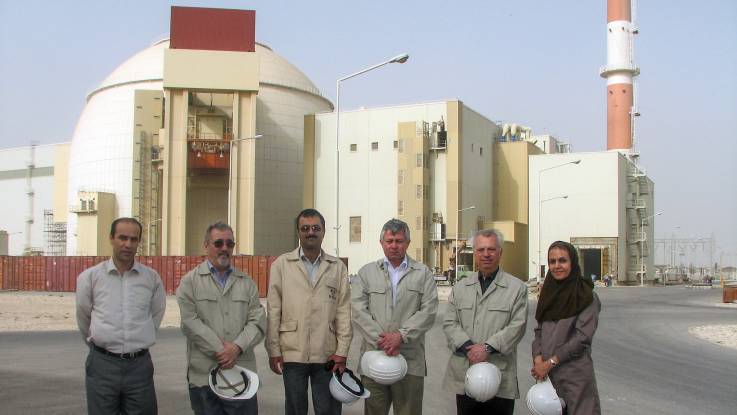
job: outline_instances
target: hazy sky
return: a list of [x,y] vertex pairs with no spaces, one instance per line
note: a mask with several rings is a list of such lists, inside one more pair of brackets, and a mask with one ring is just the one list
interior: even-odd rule
[[[0,147],[70,141],[87,93],[128,57],[169,34],[169,6],[176,5],[256,9],[257,39],[300,68],[330,100],[334,100],[336,79],[405,51],[412,55],[405,65],[390,65],[342,84],[342,102],[345,109],[457,98],[487,117],[531,126],[536,134],[549,133],[572,144],[575,151],[598,151],[606,148],[606,122],[605,81],[597,73],[606,60],[606,0],[406,1],[225,1],[193,2],[89,0],[75,1],[0,0]],[[737,257],[737,0],[669,1],[638,1],[636,19],[641,31],[635,42],[635,59],[642,73],[638,79],[640,116],[636,132],[642,166],[655,183],[656,209],[665,213],[656,220],[656,237],[717,237],[717,254],[724,249],[733,264]]]

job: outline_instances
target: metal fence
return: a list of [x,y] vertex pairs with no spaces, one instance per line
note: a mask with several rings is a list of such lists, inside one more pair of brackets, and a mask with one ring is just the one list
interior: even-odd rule
[[[110,258],[105,256],[0,256],[0,286],[4,290],[71,292],[76,290],[76,280],[81,271]],[[173,294],[178,286],[181,279],[184,275],[205,260],[205,256],[140,256],[136,257],[139,262],[152,268],[158,272],[166,289],[167,294]],[[260,296],[265,297],[267,292],[269,273],[271,265],[277,257],[273,256],[245,256],[233,256],[233,265],[250,275],[258,287]]]

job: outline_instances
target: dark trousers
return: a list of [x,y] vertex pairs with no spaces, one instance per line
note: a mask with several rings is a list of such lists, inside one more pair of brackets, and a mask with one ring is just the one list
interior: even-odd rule
[[457,415],[472,415],[476,414],[483,415],[513,415],[515,400],[497,397],[485,402],[479,402],[465,395],[456,395],[457,411]]
[[283,378],[285,390],[285,415],[306,415],[308,411],[308,397],[307,392],[309,379],[311,388],[314,414],[317,415],[341,415],[342,403],[333,398],[329,390],[329,383],[332,377],[332,373],[324,369],[324,364],[285,362],[283,368]]
[[85,366],[86,377],[85,379],[88,411],[89,415],[140,415],[157,415],[157,404],[153,378],[154,369],[150,354],[131,359],[123,359],[107,355],[92,349],[88,355]]
[[195,415],[258,415],[258,411],[257,394],[251,398],[246,400],[230,401],[222,399],[215,394],[208,385],[200,387],[189,385],[189,394],[191,407]]

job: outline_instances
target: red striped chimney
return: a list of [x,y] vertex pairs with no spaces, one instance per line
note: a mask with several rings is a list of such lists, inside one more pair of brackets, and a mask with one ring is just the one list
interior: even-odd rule
[[637,31],[632,21],[631,0],[607,0],[607,63],[600,71],[600,75],[607,79],[607,150],[632,150],[633,114],[633,78],[639,74],[639,69],[633,62],[633,38]]

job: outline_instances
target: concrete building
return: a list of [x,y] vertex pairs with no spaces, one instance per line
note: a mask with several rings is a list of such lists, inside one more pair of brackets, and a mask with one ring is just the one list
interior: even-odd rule
[[[323,113],[305,117],[305,171],[304,206],[313,206],[324,214],[328,223],[324,247],[349,258],[349,270],[354,273],[360,266],[383,255],[378,242],[381,228],[388,219],[395,217],[409,223],[412,240],[408,253],[438,273],[455,266],[457,237],[461,240],[458,246],[461,264],[472,264],[472,249],[465,246],[465,239],[476,229],[496,227],[504,232],[506,240],[502,267],[526,279],[527,237],[527,155],[542,153],[532,144],[525,141],[500,142],[502,127],[457,100],[451,100],[341,112],[340,157],[340,190],[336,193],[336,136],[335,113]],[[336,224],[336,197],[339,197],[339,220]]]
[[654,261],[654,184],[627,156],[617,151],[608,152],[535,155],[530,157],[529,188],[530,257],[529,264],[529,275],[544,277],[547,258],[547,247],[555,240],[568,241],[578,248],[585,276],[613,276],[618,284],[638,284],[652,280],[655,276]]
[[[154,255],[189,255],[202,253],[202,233],[207,224],[219,219],[233,224],[237,242],[236,253],[271,254],[285,251],[296,246],[291,219],[302,207],[303,135],[304,115],[332,109],[332,105],[303,73],[266,46],[255,42],[255,13],[251,11],[173,7],[170,40],[161,41],[133,56],[114,71],[89,95],[73,137],[68,163],[67,253],[71,255],[105,255],[101,246],[84,241],[101,234],[109,217],[128,216],[139,218],[144,228],[140,253]],[[99,202],[90,208],[89,199]]]
[[68,156],[69,143],[59,144],[31,145],[0,150],[0,185],[6,198],[4,203],[0,205],[0,230],[5,231],[4,239],[5,244],[0,243],[0,254],[4,255],[43,254],[64,254],[63,244],[53,243],[65,238],[65,215],[66,210],[65,187],[65,174],[57,175],[60,169],[64,170]]

